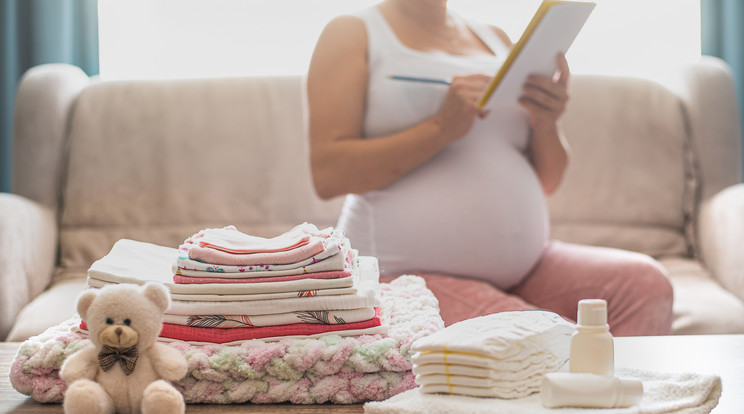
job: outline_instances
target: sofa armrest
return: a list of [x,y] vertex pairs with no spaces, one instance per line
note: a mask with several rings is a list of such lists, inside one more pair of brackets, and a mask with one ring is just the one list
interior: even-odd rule
[[29,69],[20,80],[14,108],[13,131],[13,192],[52,208],[58,208],[60,202],[62,181],[70,118],[79,93],[92,82],[85,73],[78,67],[66,64],[44,64]]
[[700,248],[702,259],[714,277],[726,288],[744,301],[744,256],[741,251],[744,244],[744,184],[739,184],[729,187],[707,200],[702,204],[698,221]]
[[729,186],[740,183],[742,175],[742,162],[741,158],[742,140],[740,116],[731,67],[722,60],[711,56],[703,56],[699,61],[687,66],[684,72],[685,86],[680,92],[688,117],[691,146],[694,153],[701,185],[700,189],[702,200],[707,200]]
[[52,278],[56,259],[57,245],[57,228],[56,215],[52,209],[41,204],[14,194],[0,193],[0,270],[0,319],[0,339],[5,339],[17,315],[21,309],[48,286]]

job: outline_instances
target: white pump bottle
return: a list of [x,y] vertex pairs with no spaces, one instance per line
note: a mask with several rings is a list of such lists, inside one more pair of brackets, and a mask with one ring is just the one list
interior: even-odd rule
[[607,322],[607,304],[605,300],[599,299],[586,299],[580,301],[578,305],[577,330],[572,336],[570,346],[570,372],[577,373],[588,373],[609,376],[614,376],[614,347],[613,338],[609,331],[609,326]]

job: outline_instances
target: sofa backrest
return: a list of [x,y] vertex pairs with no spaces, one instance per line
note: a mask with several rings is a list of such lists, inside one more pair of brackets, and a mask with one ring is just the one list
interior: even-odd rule
[[315,196],[310,179],[304,132],[301,79],[297,77],[248,77],[235,79],[105,82],[94,83],[83,90],[76,103],[69,133],[69,154],[61,220],[61,266],[86,266],[91,259],[103,256],[116,240],[125,237],[174,247],[201,228],[234,224],[241,230],[252,234],[270,236],[288,230],[302,220],[322,225],[335,225],[342,199],[324,203]]
[[679,97],[666,88],[649,80],[603,76],[584,76],[575,78],[570,90],[571,98],[562,122],[570,148],[570,162],[560,188],[549,200],[552,224],[552,237],[567,241],[635,250],[656,256],[672,254],[687,255],[692,253],[692,246],[687,236],[691,229],[696,198],[697,182],[685,109]]
[[[88,82],[79,70],[52,65],[32,70],[19,88],[14,149],[15,191],[60,211],[60,265],[65,268],[85,268],[108,251],[115,241],[124,237],[173,246],[201,228],[234,224],[243,231],[266,236],[275,235],[305,220],[323,226],[335,224],[343,198],[324,202],[315,197],[309,174],[301,77],[256,77],[196,80]],[[694,215],[702,194],[704,198],[741,179],[740,134],[735,97],[730,90],[731,78],[720,61],[705,61],[688,69],[686,87],[674,92],[650,81],[622,77],[574,76],[571,82],[571,101],[562,122],[573,154],[561,188],[549,199],[552,221],[552,237],[567,241],[625,248],[655,255],[688,254],[694,246]]]
[[671,71],[664,81],[666,86],[638,78],[579,76],[573,77],[570,91],[572,98],[563,120],[573,155],[562,186],[549,200],[552,222],[552,237],[575,242],[624,248],[643,252],[653,256],[676,255],[702,256],[697,241],[697,221],[700,206],[724,188],[742,182],[742,131],[731,68],[720,59],[704,55],[700,60],[680,67],[678,71]]

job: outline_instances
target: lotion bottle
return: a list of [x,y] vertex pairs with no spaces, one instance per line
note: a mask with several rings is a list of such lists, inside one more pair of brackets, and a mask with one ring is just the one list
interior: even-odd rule
[[549,408],[566,407],[605,408],[616,408],[633,406],[639,403],[643,394],[643,386],[641,381],[633,379],[621,379],[609,376],[580,373],[559,373],[555,372],[544,374],[541,390],[541,399],[544,406]]
[[609,331],[609,326],[607,322],[607,304],[605,300],[599,299],[587,299],[579,301],[578,306],[577,329],[570,341],[569,371],[573,373],[587,373],[608,376],[614,376],[614,347],[613,338]]

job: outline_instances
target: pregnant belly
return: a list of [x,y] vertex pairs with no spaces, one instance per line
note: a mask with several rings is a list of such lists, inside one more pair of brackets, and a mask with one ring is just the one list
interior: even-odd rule
[[514,148],[505,144],[488,151],[473,151],[466,148],[447,150],[390,186],[348,201],[339,225],[346,230],[353,246],[359,248],[360,253],[378,256],[383,274],[432,272],[484,279],[503,289],[508,289],[520,281],[530,270],[539,258],[548,236],[548,223],[545,202],[539,183],[530,166],[522,154]]

